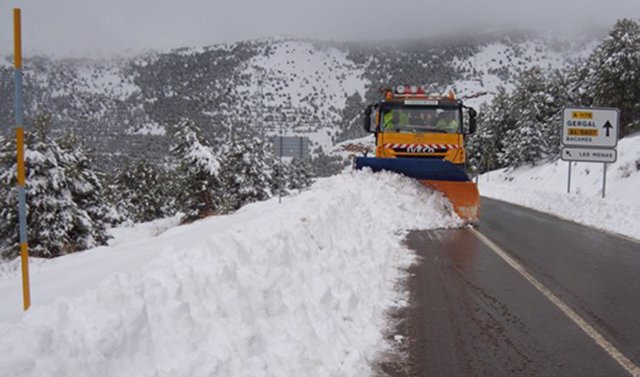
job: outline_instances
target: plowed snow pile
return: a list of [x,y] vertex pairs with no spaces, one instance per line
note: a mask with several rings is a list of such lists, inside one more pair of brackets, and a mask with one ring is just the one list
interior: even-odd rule
[[[399,175],[355,172],[318,181],[310,190],[279,203],[277,199],[247,206],[236,214],[207,219],[191,225],[178,227],[142,242],[120,244],[40,264],[34,273],[34,306],[26,316],[6,315],[0,327],[0,376],[355,376],[372,375],[370,363],[387,345],[383,337],[385,311],[404,302],[394,285],[401,276],[401,268],[412,262],[412,253],[401,244],[403,230],[458,226],[460,222],[442,197]],[[18,276],[0,279],[0,301],[14,303],[20,293]]]

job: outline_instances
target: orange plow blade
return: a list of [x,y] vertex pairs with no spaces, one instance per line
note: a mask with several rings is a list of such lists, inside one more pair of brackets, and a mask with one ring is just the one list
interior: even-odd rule
[[398,173],[417,180],[426,186],[443,193],[449,199],[458,215],[468,223],[474,223],[478,221],[479,211],[479,194],[476,184],[471,181],[465,171],[459,167],[446,160],[401,158],[381,158],[357,157],[355,163],[356,169],[369,168],[375,172],[384,170]]
[[469,181],[460,182],[452,181],[419,180],[426,186],[443,193],[450,201],[453,205],[455,212],[464,220],[469,223],[477,223],[479,216],[480,198],[476,183]]

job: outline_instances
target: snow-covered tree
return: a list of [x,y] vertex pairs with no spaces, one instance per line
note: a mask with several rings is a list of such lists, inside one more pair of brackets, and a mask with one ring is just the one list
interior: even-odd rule
[[511,110],[515,118],[514,127],[510,129],[504,134],[503,147],[499,155],[500,160],[506,165],[516,166],[526,163],[533,164],[543,156],[546,141],[544,131],[546,120],[541,112],[547,101],[544,84],[544,75],[539,67],[535,67],[524,72],[520,75],[516,84],[516,88],[511,96]]
[[288,181],[288,189],[303,189],[310,186],[313,181],[313,177],[312,168],[310,164],[306,161],[298,158],[294,158],[291,162],[289,167],[290,173]]
[[351,95],[346,98],[344,108],[341,112],[341,119],[340,132],[337,136],[336,142],[367,136],[362,127],[364,103],[360,94],[356,91]]
[[272,181],[269,173],[271,170],[273,155],[271,144],[259,137],[246,132],[241,132],[234,135],[224,150],[221,162],[220,180],[222,189],[221,194],[226,211],[234,211],[248,203],[267,199],[271,196],[270,187]]
[[556,71],[547,72],[535,66],[518,75],[513,92],[508,94],[504,88],[499,87],[492,103],[481,108],[478,123],[478,131],[467,140],[468,158],[473,171],[484,171],[507,166],[515,167],[525,164],[532,164],[545,159],[554,158],[559,154],[562,110],[566,106],[570,104],[575,95],[570,86],[565,71]]
[[284,196],[288,194],[287,188],[289,179],[291,173],[289,164],[275,159],[271,171],[270,182],[270,188],[273,195]]
[[[28,136],[26,141],[25,162],[27,175],[26,179],[28,240],[32,256],[53,257],[105,244],[108,237],[105,231],[105,215],[107,210],[101,199],[101,186],[96,174],[90,168],[88,161],[81,148],[66,150],[53,140],[48,138],[42,128],[36,127],[36,131]],[[6,139],[1,142],[0,161],[2,168],[0,172],[0,219],[0,236],[3,257],[10,258],[19,254],[18,219],[18,202],[16,184],[15,142]]]
[[503,87],[498,87],[496,95],[491,105],[484,105],[479,109],[478,124],[477,132],[467,139],[466,146],[469,163],[474,171],[482,172],[493,169],[505,166],[498,158],[499,153],[504,149],[504,143],[507,132],[515,127],[516,122],[511,99],[506,91]]
[[[563,74],[558,71],[546,73],[540,68],[536,66],[523,72],[518,76],[515,89],[506,99],[511,124],[504,124],[500,133],[500,147],[497,154],[499,166],[517,166],[525,164],[534,164],[543,159],[557,156],[560,146],[561,112],[563,107],[567,105],[568,100],[566,84]],[[505,99],[496,97],[497,101]]]
[[600,106],[615,107],[621,109],[621,137],[635,130],[640,130],[640,23],[629,19],[622,19],[616,23],[606,39],[599,45],[589,59],[586,89],[593,100],[593,105]]
[[220,166],[218,158],[206,141],[200,134],[198,127],[190,119],[184,119],[176,126],[173,137],[174,141],[171,150],[178,163],[178,173],[181,177],[182,184],[180,196],[178,200],[178,207],[184,214],[183,221],[187,222],[199,219],[215,214],[219,209],[221,202],[216,192],[219,187],[219,181],[218,177]]
[[547,149],[548,156],[552,158],[559,156],[561,147],[562,120],[564,107],[578,103],[570,91],[571,87],[568,77],[569,73],[564,70],[554,70],[547,75],[546,86],[546,106],[543,115],[547,121],[546,124],[547,128],[545,131],[548,142]]
[[124,219],[128,219],[134,222],[144,222],[172,215],[176,212],[175,207],[174,177],[168,172],[144,160],[140,160],[136,163],[128,162],[113,177],[113,182],[110,188],[110,199]]
[[[118,216],[114,207],[108,204],[104,197],[104,192],[103,183],[99,176],[99,174],[93,167],[93,162],[89,157],[88,151],[84,147],[79,138],[73,134],[68,134],[59,141],[60,148],[64,151],[67,158],[66,164],[66,173],[68,178],[71,183],[69,187],[73,200],[82,210],[86,211],[93,223],[93,229],[91,237],[95,238],[98,244],[104,244],[106,241],[106,229],[109,224],[113,224]],[[87,244],[92,243],[87,240]]]
[[314,150],[314,156],[311,161],[312,170],[314,176],[319,177],[323,177],[330,176],[336,174],[342,170],[343,166],[343,161],[341,157],[333,155],[328,155],[319,147]]

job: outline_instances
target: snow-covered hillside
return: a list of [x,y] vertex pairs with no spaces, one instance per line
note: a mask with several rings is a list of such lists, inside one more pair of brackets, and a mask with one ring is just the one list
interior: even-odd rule
[[487,173],[479,177],[479,187],[481,195],[514,203],[552,214],[597,228],[635,238],[640,240],[640,227],[638,223],[640,216],[640,197],[637,192],[640,187],[640,134],[620,140],[618,147],[618,161],[607,166],[606,197],[601,199],[603,176],[603,163],[572,163],[571,193],[567,193],[568,162],[558,161],[547,163],[532,167],[525,167],[514,170],[503,169]]
[[152,239],[147,225],[137,241],[130,232],[115,245],[39,263],[32,276],[33,309],[22,315],[20,308],[20,279],[14,272],[0,278],[0,374],[8,376],[360,376],[373,375],[372,368],[377,353],[388,348],[383,337],[386,309],[403,304],[405,297],[394,286],[402,276],[401,269],[413,261],[411,252],[401,243],[403,230],[460,226],[460,222],[445,199],[411,180],[387,173],[354,172],[321,180],[298,196],[252,204],[229,216],[219,216],[169,230]]
[[462,96],[473,96],[465,101],[467,105],[477,107],[484,102],[490,102],[494,95],[498,86],[503,86],[510,92],[513,88],[513,80],[517,74],[536,65],[546,70],[567,68],[589,56],[599,41],[589,40],[567,40],[563,41],[540,38],[536,38],[519,43],[509,43],[502,41],[487,44],[472,56],[463,60],[457,59],[453,62],[457,68],[466,72],[463,78],[454,82],[453,89]]
[[[314,156],[320,150],[327,154],[337,142],[361,136],[359,115],[367,102],[378,96],[380,87],[407,84],[427,85],[435,83],[455,90],[462,97],[475,96],[466,103],[476,106],[491,99],[499,85],[510,88],[517,73],[534,65],[550,68],[563,67],[589,54],[598,41],[574,39],[554,40],[533,35],[511,37],[507,34],[483,36],[465,41],[421,41],[416,45],[361,45],[353,43],[320,42],[280,38],[222,44],[202,48],[157,52],[131,58],[105,59],[54,59],[43,57],[26,57],[25,70],[27,119],[45,110],[52,115],[52,126],[56,135],[73,130],[100,156],[128,156],[161,160],[168,144],[168,128],[178,123],[181,117],[190,117],[212,138],[219,137],[232,125],[249,125],[268,136],[277,132],[310,137]],[[0,103],[0,122],[7,125],[13,124],[11,100]],[[10,67],[0,67],[2,90],[12,94]]]
[[338,133],[336,128],[341,122],[341,112],[344,108],[347,97],[357,92],[363,98],[368,82],[364,77],[364,69],[348,59],[346,51],[331,47],[320,47],[310,42],[289,40],[271,42],[262,53],[247,62],[243,73],[251,77],[250,86],[238,88],[243,97],[253,99],[252,123],[258,120],[258,126],[266,127],[271,135],[278,133],[282,124],[287,124],[286,130],[289,135],[297,135],[309,137],[313,145],[321,146],[325,151],[332,146],[331,137]]

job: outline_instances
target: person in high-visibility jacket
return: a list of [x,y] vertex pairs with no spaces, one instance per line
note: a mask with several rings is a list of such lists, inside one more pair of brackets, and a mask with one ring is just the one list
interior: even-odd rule
[[445,130],[450,133],[456,133],[459,128],[459,123],[456,118],[455,114],[444,113],[441,118],[436,124],[437,128]]
[[393,109],[385,113],[383,117],[383,123],[382,128],[384,132],[389,130],[407,126],[409,124],[409,120],[408,116],[404,110],[398,109]]

